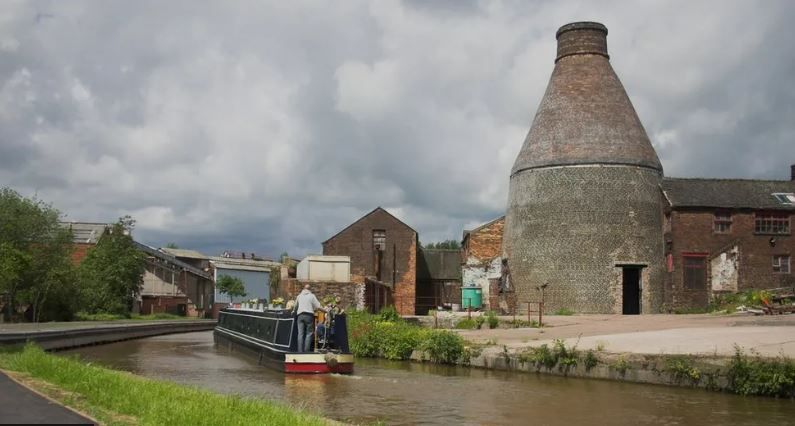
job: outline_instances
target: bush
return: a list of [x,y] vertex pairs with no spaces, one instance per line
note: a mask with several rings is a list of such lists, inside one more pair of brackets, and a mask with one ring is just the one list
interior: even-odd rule
[[350,311],[348,314],[349,340],[351,352],[358,357],[381,357],[393,360],[402,360],[409,359],[414,350],[426,350],[432,362],[454,363],[462,359],[465,351],[463,338],[452,332],[431,330],[407,323],[401,320],[396,322],[382,321],[380,315],[376,316],[362,311]]
[[795,397],[795,363],[788,358],[784,357],[773,359],[764,359],[760,357],[751,358],[745,355],[740,348],[736,346],[735,353],[730,363],[727,374],[728,384],[728,390],[741,395],[761,395],[783,397]]
[[83,312],[79,312],[75,314],[74,319],[77,321],[113,321],[117,320],[128,319],[126,316],[117,314],[110,314],[104,313],[90,314]]
[[486,318],[490,329],[494,329],[498,327],[500,322],[498,317],[497,316],[496,312],[490,310],[486,312]]
[[379,316],[381,321],[396,322],[403,320],[396,310],[394,306],[387,306],[380,311]]
[[564,307],[557,310],[554,314],[554,315],[569,316],[573,315],[575,313],[573,310]]
[[481,328],[475,319],[468,318],[465,318],[457,322],[455,327],[458,329],[470,329]]
[[420,349],[424,350],[432,362],[454,364],[464,355],[464,339],[454,332],[443,330],[433,330],[421,345]]

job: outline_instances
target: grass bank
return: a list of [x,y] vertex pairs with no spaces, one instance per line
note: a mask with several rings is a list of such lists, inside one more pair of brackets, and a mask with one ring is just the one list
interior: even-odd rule
[[273,402],[216,394],[208,391],[167,382],[148,379],[130,374],[80,362],[79,360],[49,354],[34,345],[28,345],[21,351],[0,353],[0,368],[27,374],[33,380],[47,382],[44,386],[34,386],[38,390],[71,407],[78,409],[106,424],[115,425],[231,425],[259,424],[276,425],[323,425],[331,423],[329,420]]
[[154,320],[179,320],[196,319],[193,318],[165,313],[150,314],[146,315],[132,314],[129,316],[114,314],[88,314],[80,312],[75,314],[74,321],[106,321],[129,320],[151,321]]

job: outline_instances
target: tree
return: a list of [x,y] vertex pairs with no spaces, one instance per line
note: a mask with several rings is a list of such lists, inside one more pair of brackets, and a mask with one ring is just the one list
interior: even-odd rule
[[135,221],[129,216],[124,216],[107,230],[101,237],[94,248],[90,250],[79,268],[79,275],[81,283],[81,303],[84,310],[88,313],[105,313],[126,315],[130,313],[134,299],[141,289],[146,265],[146,255],[136,247],[130,234],[134,226]]
[[456,240],[444,240],[444,241],[433,243],[429,243],[425,245],[425,249],[444,249],[457,250],[461,248],[460,243]]
[[31,321],[59,319],[70,319],[75,290],[75,278],[70,256],[72,248],[72,239],[71,232],[60,224],[60,212],[48,204],[35,198],[28,199],[8,188],[1,188],[0,193],[0,293],[6,293],[6,308],[3,314],[6,320],[11,320],[18,306],[27,306],[26,314]]
[[168,244],[167,242],[166,248],[173,249],[179,249],[180,247],[174,242],[169,242]]
[[227,294],[233,302],[234,297],[245,297],[246,295],[244,282],[239,278],[227,275],[223,275],[216,281],[216,286],[219,292],[223,294]]

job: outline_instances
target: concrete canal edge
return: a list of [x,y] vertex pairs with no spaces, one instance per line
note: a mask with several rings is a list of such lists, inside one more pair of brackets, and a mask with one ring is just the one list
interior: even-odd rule
[[180,320],[176,321],[128,322],[115,324],[109,323],[94,326],[83,323],[72,328],[33,330],[16,331],[0,329],[0,346],[10,347],[22,346],[28,342],[34,342],[45,350],[61,350],[84,346],[94,345],[139,338],[170,334],[212,330],[216,324],[216,320]]
[[[587,351],[580,351],[576,364],[567,365],[561,361],[550,367],[525,358],[521,352],[512,352],[494,347],[488,347],[473,355],[469,361],[458,364],[466,367],[527,373],[546,374],[567,377],[605,380],[697,388],[715,391],[728,390],[729,383],[725,373],[732,357],[722,356],[647,354],[598,352],[592,351],[591,366],[585,359]],[[415,362],[426,362],[422,352],[415,351],[410,358]]]

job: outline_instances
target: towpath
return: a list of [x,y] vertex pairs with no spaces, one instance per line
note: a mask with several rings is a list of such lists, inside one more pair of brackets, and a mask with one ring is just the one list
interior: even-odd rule
[[0,424],[95,424],[92,420],[77,413],[19,384],[0,371]]
[[510,350],[549,344],[555,339],[564,339],[568,345],[577,344],[578,349],[597,349],[615,353],[659,354],[732,355],[736,344],[747,352],[754,351],[764,356],[775,356],[784,355],[795,358],[795,315],[770,316],[723,315],[642,315],[638,316],[602,315],[546,316],[543,321],[549,326],[540,329],[528,328],[460,331],[462,335],[470,341],[507,346]]

